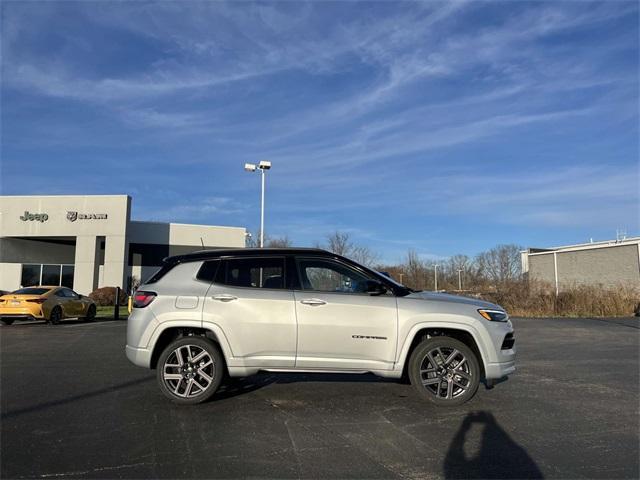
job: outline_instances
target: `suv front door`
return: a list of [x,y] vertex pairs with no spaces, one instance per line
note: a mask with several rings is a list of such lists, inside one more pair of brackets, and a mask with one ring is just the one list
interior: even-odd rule
[[380,295],[366,294],[366,281],[371,279],[364,273],[336,260],[314,257],[298,257],[296,261],[301,289],[294,292],[298,327],[296,368],[371,370],[389,370],[393,368],[396,349],[397,327],[397,305],[395,296],[390,292]]
[[241,361],[246,367],[293,367],[295,362],[296,342],[296,318],[293,291],[286,288],[285,257],[240,257],[238,258],[227,258],[222,261],[214,282],[211,286],[205,299],[203,314],[203,325],[209,322],[219,325],[227,338],[234,358]]

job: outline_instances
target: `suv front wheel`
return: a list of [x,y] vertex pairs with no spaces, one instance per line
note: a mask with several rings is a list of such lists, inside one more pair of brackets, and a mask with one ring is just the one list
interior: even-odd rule
[[222,380],[224,369],[224,363],[221,353],[216,345],[204,337],[190,336],[177,339],[167,346],[159,358],[157,368],[157,377],[162,393],[175,402],[182,404],[195,404],[200,403],[210,398],[218,388]]
[[421,396],[439,405],[460,405],[473,397],[479,386],[480,369],[477,357],[469,347],[460,341],[450,337],[442,336],[437,336],[423,340],[414,350],[411,355],[408,367],[409,379]]

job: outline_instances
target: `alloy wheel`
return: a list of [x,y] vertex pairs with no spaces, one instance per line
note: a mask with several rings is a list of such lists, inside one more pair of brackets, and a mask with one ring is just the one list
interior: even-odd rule
[[202,395],[209,387],[214,380],[215,376],[215,364],[210,354],[203,348],[197,345],[187,344],[175,348],[168,356],[163,366],[162,377],[167,388],[175,395],[182,398],[193,398]]
[[473,381],[473,375],[467,358],[462,352],[453,347],[437,347],[427,352],[420,365],[420,376],[422,384],[427,391],[437,398],[442,399],[452,399],[457,398],[464,394],[472,387]]

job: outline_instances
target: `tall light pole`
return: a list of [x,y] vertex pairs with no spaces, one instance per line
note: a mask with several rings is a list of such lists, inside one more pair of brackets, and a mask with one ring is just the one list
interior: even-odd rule
[[462,279],[461,272],[464,270],[460,268],[456,271],[458,271],[459,289],[459,291],[462,291]]
[[438,292],[438,281],[437,270],[439,266],[438,264],[434,264],[434,291]]
[[271,167],[271,161],[260,161],[258,165],[250,163],[245,163],[244,169],[248,172],[254,172],[258,168],[261,172],[261,204],[260,227],[260,248],[263,248],[264,244],[264,220],[265,198],[265,174],[267,169],[268,171]]

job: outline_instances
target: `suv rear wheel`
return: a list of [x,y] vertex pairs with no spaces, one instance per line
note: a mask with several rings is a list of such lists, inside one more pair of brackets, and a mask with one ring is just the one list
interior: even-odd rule
[[476,356],[469,347],[460,341],[450,337],[438,336],[423,340],[413,351],[409,362],[408,371],[411,382],[422,397],[440,405],[459,405],[471,399],[478,389],[480,372],[478,360]]
[[224,373],[224,362],[218,347],[206,338],[193,336],[179,338],[168,345],[159,357],[157,371],[157,377],[162,393],[176,403],[185,404],[197,404],[209,399],[219,387]]

